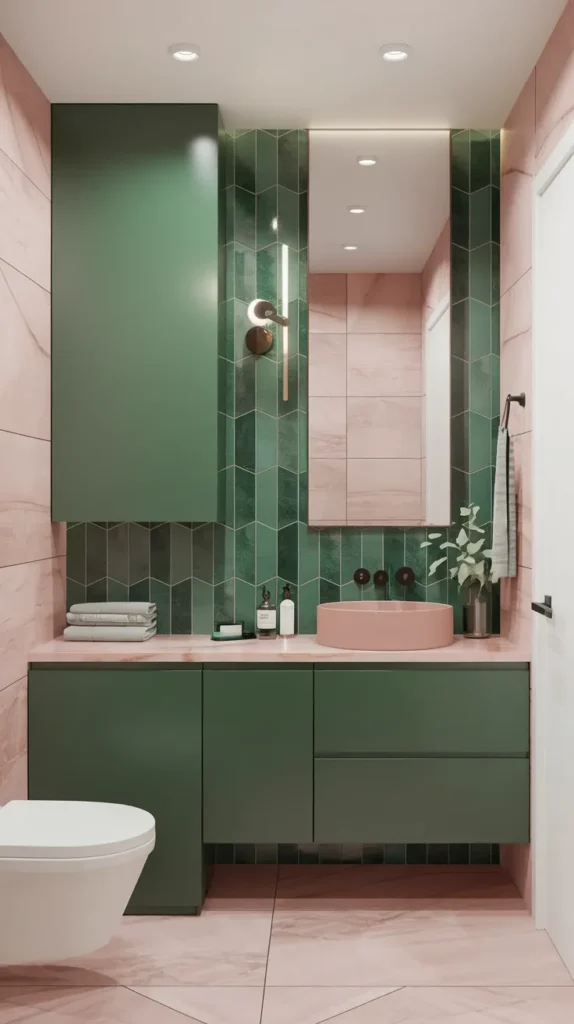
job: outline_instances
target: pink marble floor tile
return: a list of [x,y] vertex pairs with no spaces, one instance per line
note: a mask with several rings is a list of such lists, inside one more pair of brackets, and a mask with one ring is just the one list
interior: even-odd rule
[[422,391],[422,339],[420,334],[349,334],[347,340],[347,395],[355,396],[420,396]]
[[[8,134],[8,154],[46,196],[50,196],[50,104],[23,65],[11,49],[4,38],[0,36],[0,81],[3,85],[5,110],[10,120],[11,130]],[[6,115],[1,124],[6,125]]]
[[141,987],[134,990],[148,998],[190,1017],[197,1019],[205,1024],[260,1024],[263,998],[263,988],[253,988],[229,987],[225,988],[192,986],[188,987]]
[[4,687],[26,675],[29,654],[33,647],[61,634],[65,619],[65,571],[64,558],[60,557],[0,568],[0,690]]
[[568,2],[536,65],[536,169],[541,167],[571,123],[574,116],[574,3]]
[[310,274],[308,280],[309,333],[345,334],[347,319],[347,279],[345,274]]
[[12,799],[26,797],[26,776],[22,774],[22,768],[26,766],[27,736],[27,678],[25,677],[0,691],[0,806]]
[[329,522],[340,523],[346,519],[346,459],[310,459],[308,475],[309,485],[309,523]]
[[347,463],[347,519],[349,523],[393,521],[398,522],[419,521],[423,519],[423,499],[421,487],[421,459],[402,459],[348,458]]
[[[0,1024],[7,1024],[15,1020],[29,1021],[34,1024],[183,1024],[184,1018],[196,1024],[212,1024],[210,1020],[203,1021],[194,1017],[190,1013],[183,1017],[183,1012],[172,1008],[142,994],[122,987],[77,989],[31,987],[27,988],[8,988],[1,993],[0,1014]],[[219,1024],[215,1017],[213,1024]]]
[[373,1002],[379,1003],[381,998],[389,994],[394,989],[368,988],[340,988],[334,987],[296,988],[267,987],[265,992],[263,1012],[261,1024],[319,1024],[333,1018],[346,1017],[349,1012],[362,1005]]
[[347,400],[343,397],[328,398],[324,397],[309,398],[308,413],[309,447],[309,458],[314,459],[345,459],[347,451]]
[[60,539],[60,530],[55,535],[50,516],[50,442],[0,430],[0,465],[2,469],[0,476],[0,567],[47,558],[63,552],[55,550],[55,538]]
[[362,398],[350,397],[347,401],[347,450],[349,459],[421,459],[422,405],[420,397],[366,397]]
[[504,897],[516,898],[518,894],[513,882],[501,867],[493,865],[473,866],[467,865],[280,865],[277,886],[277,897],[283,899],[345,899],[362,900],[392,898],[411,899],[439,898],[444,899],[479,898],[483,899]]
[[396,333],[417,334],[422,332],[422,309],[421,278],[420,274],[354,274],[347,277],[347,321],[349,333]]
[[50,201],[0,149],[0,220],[3,229],[0,235],[0,258],[30,278],[46,290],[50,290]]
[[309,397],[326,396],[330,397],[345,396],[347,392],[347,335],[339,334],[312,333],[309,337]]
[[266,984],[273,986],[328,986],[335,977],[341,986],[533,985],[569,985],[572,980],[546,933],[537,931],[521,900],[501,898],[497,900],[371,900],[365,901],[337,900],[276,900]]
[[509,424],[510,433],[514,435],[529,432],[532,428],[532,336],[530,331],[503,342],[501,348],[500,374],[501,378],[501,413],[504,407],[505,398],[508,393],[517,394],[524,392],[527,397],[525,409],[515,403],[511,412]]
[[13,268],[0,260],[0,322],[2,326],[1,348],[2,354],[2,373],[0,377],[0,428],[40,438],[50,438],[50,297],[48,293]]

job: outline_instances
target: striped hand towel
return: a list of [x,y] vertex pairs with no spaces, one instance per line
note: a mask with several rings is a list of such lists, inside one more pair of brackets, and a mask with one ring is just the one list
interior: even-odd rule
[[496,583],[501,577],[515,577],[517,573],[517,537],[516,514],[515,464],[513,442],[506,427],[500,427],[497,446],[494,491],[492,558],[491,576]]

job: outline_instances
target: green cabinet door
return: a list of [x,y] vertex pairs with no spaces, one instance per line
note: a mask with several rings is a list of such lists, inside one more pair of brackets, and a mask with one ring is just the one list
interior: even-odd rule
[[363,758],[317,759],[315,766],[315,841],[327,843],[473,843],[527,843],[529,839],[529,761],[525,758]]
[[215,103],[56,104],[52,105],[52,517],[55,521],[212,521],[217,518],[218,422],[217,369],[218,351],[218,279],[223,280],[223,219],[220,215],[223,191],[219,178],[219,113]]
[[156,846],[145,867],[128,908],[131,913],[194,913],[203,901],[201,810],[201,668],[170,669],[141,667],[131,668],[32,668],[29,674],[29,795],[31,799],[100,801],[123,803],[144,808],[154,815],[156,822]]
[[313,773],[312,725],[313,668],[301,666],[251,665],[244,667],[206,665],[204,671],[204,838],[207,843],[245,843],[308,842],[312,840],[312,795]]

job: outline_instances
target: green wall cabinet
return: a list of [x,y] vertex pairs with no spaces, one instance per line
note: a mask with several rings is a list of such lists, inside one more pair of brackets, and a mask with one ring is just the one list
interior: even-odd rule
[[171,669],[152,667],[112,668],[57,667],[32,669],[29,674],[29,797],[33,799],[84,800],[124,803],[144,808],[154,815],[156,822],[156,846],[146,864],[128,908],[131,913],[194,913],[203,903],[203,853],[201,823],[201,754],[202,666]]
[[212,521],[217,519],[217,394],[218,294],[223,273],[223,184],[220,180],[219,113],[214,104],[142,104],[53,104],[52,113],[52,518],[57,521]]
[[206,665],[204,671],[204,838],[207,843],[249,843],[310,842],[313,837],[313,666],[250,665],[241,667]]

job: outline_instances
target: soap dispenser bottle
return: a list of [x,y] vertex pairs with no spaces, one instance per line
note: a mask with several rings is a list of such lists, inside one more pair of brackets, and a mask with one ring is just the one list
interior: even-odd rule
[[286,638],[291,638],[295,636],[295,606],[291,596],[290,586],[285,585],[283,589],[283,599],[280,604],[279,609],[279,636]]
[[277,612],[276,608],[271,602],[271,595],[264,584],[261,604],[257,607],[256,620],[257,634],[259,638],[268,638],[275,639],[277,636]]

